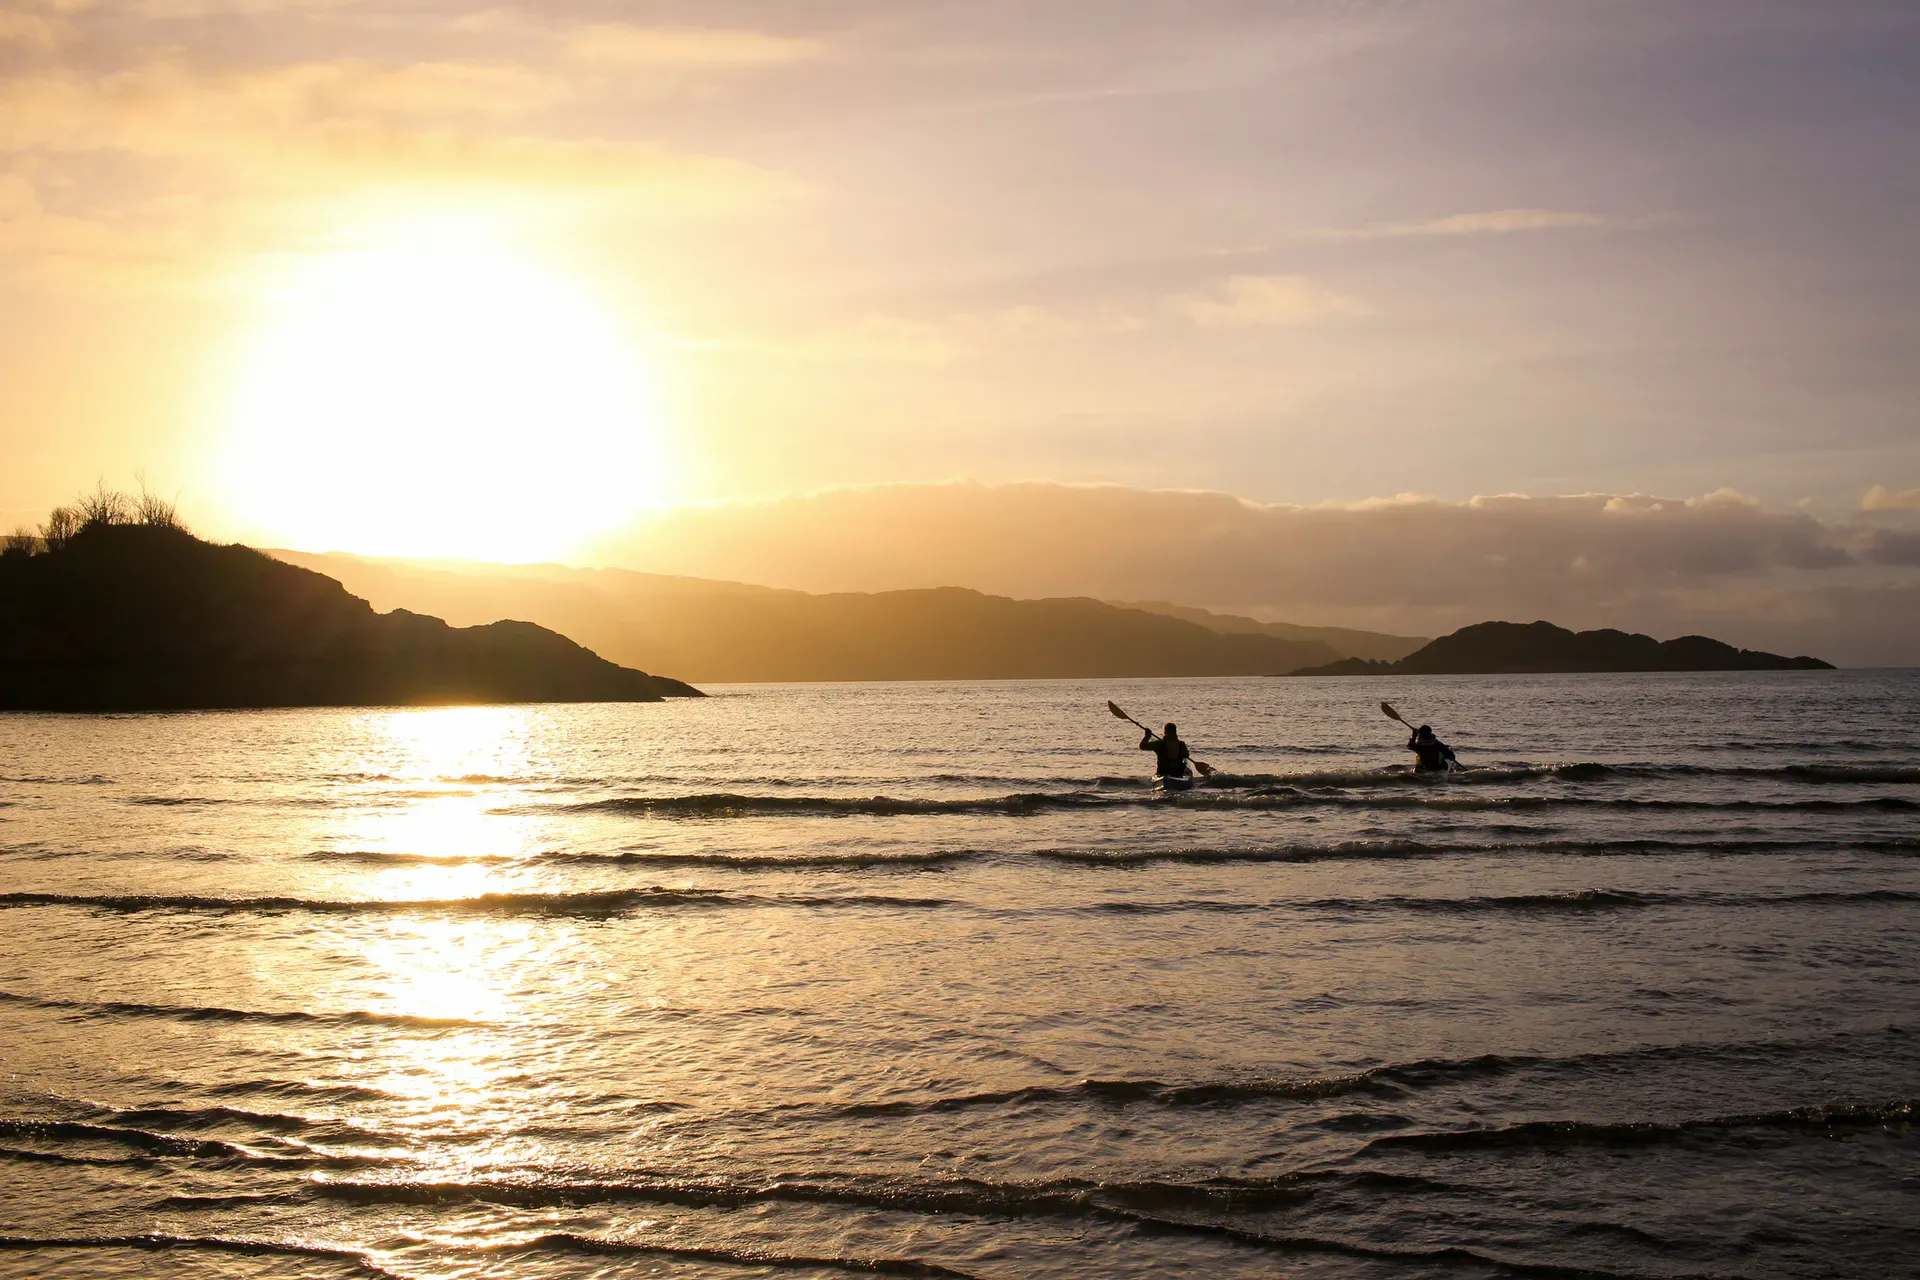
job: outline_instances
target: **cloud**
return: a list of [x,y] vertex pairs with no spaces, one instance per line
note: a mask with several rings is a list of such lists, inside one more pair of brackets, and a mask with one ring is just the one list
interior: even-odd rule
[[1397,225],[1386,229],[1387,234],[1405,236],[1447,236],[1501,234],[1526,231],[1578,228],[1596,228],[1615,224],[1603,217],[1589,213],[1522,208],[1453,215],[1428,221]]
[[[634,94],[816,56],[818,42],[742,29],[576,22],[550,12],[486,9],[449,22],[357,8],[352,0],[0,0],[0,268],[13,278],[135,282],[215,280],[223,264],[290,247],[370,205],[419,204],[474,196],[576,222],[749,214],[789,205],[802,183],[742,160],[683,149],[635,128]],[[264,62],[266,46],[223,33],[225,19],[236,14],[276,14],[311,26],[312,44],[344,51],[340,57]],[[428,55],[395,59],[391,50],[411,46]],[[396,40],[411,24],[421,40]]]
[[[0,173],[0,258],[13,257],[47,265],[71,262],[113,263],[124,269],[151,258],[161,246],[161,239],[153,231],[153,225],[166,219],[166,208],[149,205],[138,210],[122,209],[122,219],[135,221],[145,230],[136,236],[104,221],[73,216],[46,209],[34,184],[19,175]],[[176,251],[183,246],[176,243],[169,247]]]
[[1495,235],[1554,230],[1612,228],[1629,229],[1646,225],[1644,220],[1614,218],[1587,212],[1533,208],[1509,208],[1497,210],[1461,213],[1423,221],[1385,223],[1362,227],[1321,229],[1304,233],[1302,238],[1329,240],[1367,240],[1430,237],[1454,237]]
[[327,206],[364,191],[451,192],[478,188],[517,199],[656,217],[753,211],[787,202],[799,185],[782,175],[728,158],[690,153],[642,139],[572,135],[549,126],[550,113],[573,104],[578,90],[566,75],[529,66],[453,61],[398,63],[342,58],[255,69],[205,70],[164,58],[103,75],[51,70],[0,79],[0,172],[9,184],[0,213],[0,254],[34,267],[114,264],[260,247],[300,226],[304,206]]
[[581,61],[606,68],[643,71],[685,68],[752,68],[800,61],[820,56],[824,46],[814,40],[742,29],[643,27],[620,23],[606,23],[581,28],[563,38],[567,53]]
[[1907,511],[1920,510],[1920,488],[1892,491],[1879,484],[1874,484],[1864,495],[1860,505],[1862,511]]
[[802,360],[845,361],[867,359],[941,366],[994,346],[1114,338],[1178,324],[1220,330],[1305,324],[1325,318],[1367,314],[1361,304],[1298,276],[1237,276],[1205,289],[1159,298],[1142,298],[1129,305],[1115,303],[1056,306],[1023,303],[925,318],[879,313],[794,338],[768,337],[749,342],[714,342]]
[[1301,324],[1327,318],[1355,316],[1366,312],[1361,304],[1299,275],[1236,275],[1208,289],[1177,295],[1166,300],[1169,311],[1205,328],[1243,328]]
[[712,348],[731,347],[797,360],[832,362],[871,360],[900,364],[947,365],[992,345],[1056,342],[1139,333],[1149,328],[1149,320],[1135,310],[1116,306],[1058,308],[1018,303],[1007,307],[955,313],[930,320],[879,312],[796,336],[765,336],[755,339],[711,340],[698,344]]
[[[1570,625],[1681,626],[1691,617],[1713,621],[1735,642],[1752,642],[1740,628],[1785,619],[1789,596],[1825,584],[1871,595],[1920,557],[1914,542],[1822,522],[1805,512],[1774,512],[1730,490],[1688,500],[1639,495],[1489,496],[1458,503],[1412,496],[1336,506],[1261,504],[1214,492],[1150,491],[1108,486],[952,483],[847,489],[765,502],[684,508],[650,516],[596,555],[598,563],[823,591],[958,585],[1018,596],[1085,595],[1233,608],[1291,619],[1433,634],[1485,618],[1547,618]],[[1816,631],[1843,660],[1885,639],[1887,653],[1905,643],[1920,661],[1920,640]],[[1894,582],[1904,590],[1920,587],[1909,573]]]
[[1920,567],[1920,530],[1898,530],[1882,529],[1875,531],[1864,553],[1867,559],[1878,564]]
[[40,54],[50,53],[65,41],[65,27],[58,19],[39,13],[13,8],[0,8],[0,51],[17,50]]
[[[495,140],[512,144],[516,139],[499,131],[501,123],[525,122],[567,99],[572,90],[564,76],[522,67],[450,62],[429,62],[398,65],[345,59],[243,71],[203,72],[166,60],[100,76],[44,75],[0,81],[0,150],[52,152],[120,151],[155,158],[221,158],[254,162],[339,149],[335,142],[379,134],[443,139],[462,136],[476,152]],[[576,140],[549,137],[519,139],[577,146]]]
[[872,315],[854,322],[786,340],[737,340],[711,344],[749,350],[793,360],[828,363],[876,361],[914,365],[944,365],[956,359],[963,349],[952,326],[922,322],[896,316]]
[[564,99],[569,90],[564,78],[517,67],[442,62],[396,65],[345,58],[256,70],[202,72],[173,61],[159,61],[104,75],[47,74],[0,81],[0,150],[63,153],[115,150],[155,158],[260,158],[260,154],[310,150],[317,139],[358,130],[451,132],[457,122],[497,124],[527,118]]

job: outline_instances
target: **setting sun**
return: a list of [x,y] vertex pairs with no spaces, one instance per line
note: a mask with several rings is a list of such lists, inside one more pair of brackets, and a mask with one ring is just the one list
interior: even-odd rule
[[374,244],[306,262],[284,275],[269,296],[265,323],[243,354],[229,420],[229,484],[236,506],[260,530],[292,545],[385,554],[478,556],[519,561],[561,555],[586,535],[660,499],[665,491],[663,444],[655,390],[643,351],[585,288],[499,239],[463,228],[413,227]]

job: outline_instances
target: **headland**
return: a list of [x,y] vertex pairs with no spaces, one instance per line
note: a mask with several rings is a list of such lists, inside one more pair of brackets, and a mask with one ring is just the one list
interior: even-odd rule
[[150,524],[107,519],[63,529],[30,545],[16,538],[0,558],[0,709],[90,711],[361,705],[633,701],[702,696],[693,686],[609,662],[554,631],[516,620],[455,629],[440,619],[402,610],[381,614],[330,577],[278,561],[247,546],[209,544],[170,521]]

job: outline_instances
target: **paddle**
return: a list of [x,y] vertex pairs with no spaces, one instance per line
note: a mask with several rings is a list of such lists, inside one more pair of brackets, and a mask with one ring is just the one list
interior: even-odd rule
[[[1400,723],[1413,731],[1415,726],[1403,718],[1392,705],[1383,701],[1380,705],[1381,710],[1387,717]],[[1447,772],[1461,767],[1457,761],[1450,759],[1447,762]]]
[[[1151,735],[1152,731],[1129,715],[1114,702],[1110,700],[1107,704],[1110,713],[1117,718],[1125,720]],[[1212,766],[1204,762],[1190,758],[1190,762],[1203,777],[1212,775],[1214,771]]]

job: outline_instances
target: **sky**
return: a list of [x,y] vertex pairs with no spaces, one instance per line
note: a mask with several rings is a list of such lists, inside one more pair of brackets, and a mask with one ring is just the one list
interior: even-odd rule
[[[527,8],[421,0],[0,0],[0,522],[32,522],[80,489],[143,477],[208,533],[307,549],[576,561],[625,554],[638,569],[706,561],[664,528],[746,528],[816,492],[948,493],[957,480],[1055,495],[1065,524],[1087,486],[1225,495],[1274,511],[1485,510],[1475,499],[1655,498],[1686,512],[1728,504],[1817,525],[1832,564],[1775,565],[1764,552],[1643,587],[1721,601],[1712,617],[1774,619],[1796,591],[1865,593],[1894,618],[1918,580],[1903,547],[1920,520],[1920,13],[1910,0],[1186,0],[550,2]],[[1370,599],[1187,599],[1384,622],[1440,616],[1384,569]],[[756,581],[799,574],[773,534],[725,562]],[[813,576],[865,585],[844,557]],[[1513,597],[1461,588],[1459,608]],[[1089,577],[1122,579],[1117,548]],[[1004,564],[964,585],[1020,579]]]

